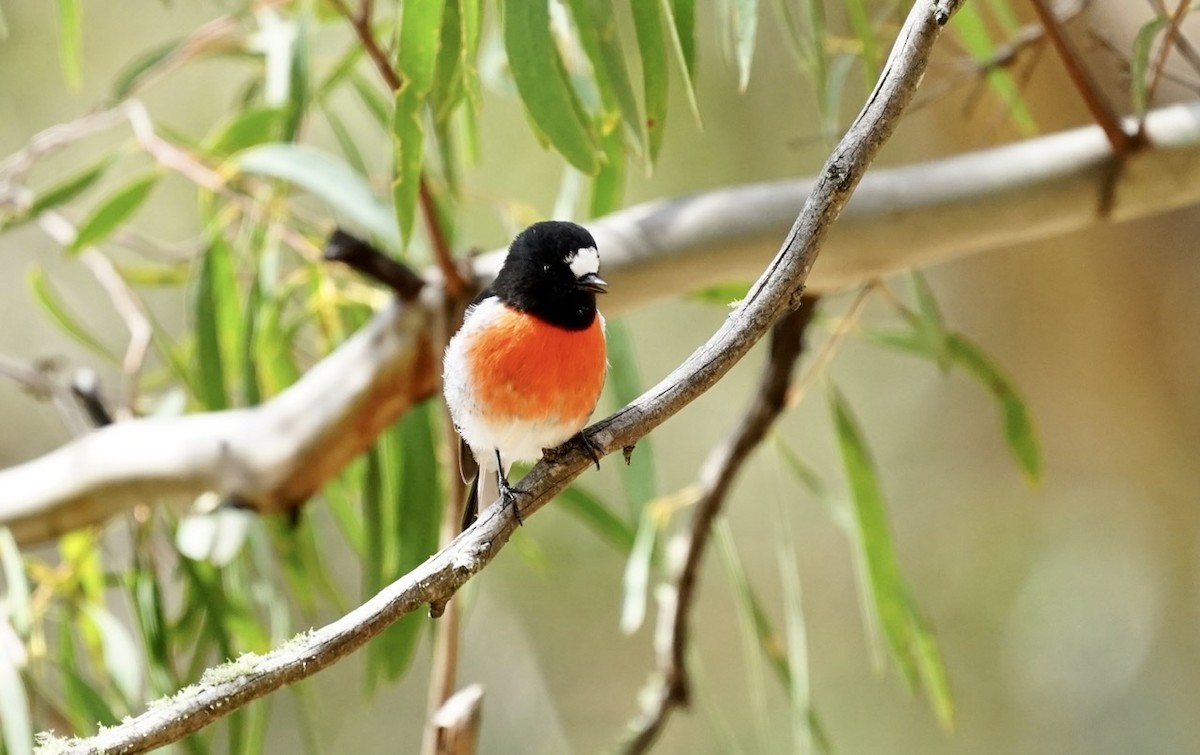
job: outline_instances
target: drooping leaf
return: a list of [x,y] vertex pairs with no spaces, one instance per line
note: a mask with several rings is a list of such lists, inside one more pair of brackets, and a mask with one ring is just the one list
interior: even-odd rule
[[[1031,135],[1037,132],[1037,126],[1025,102],[1015,78],[1007,69],[993,66],[986,74],[988,84],[996,97],[1005,107],[1014,126],[1024,135]],[[966,2],[955,15],[952,24],[960,41],[976,61],[988,61],[995,55],[996,45],[991,38],[977,5]]]
[[[432,402],[423,402],[408,412],[400,424],[401,438],[397,497],[394,504],[397,508],[393,537],[398,543],[398,560],[392,578],[397,578],[417,567],[437,550],[442,499],[434,426],[440,416]],[[399,678],[411,664],[422,630],[429,626],[430,617],[415,611],[394,623],[376,642],[387,654],[387,676],[392,679]]]
[[996,363],[975,344],[960,333],[948,332],[944,344],[934,351],[926,337],[913,331],[896,332],[867,330],[863,332],[872,342],[900,351],[936,361],[944,353],[951,367],[960,367],[983,385],[998,403],[1002,417],[1005,440],[1019,467],[1031,483],[1037,483],[1041,479],[1042,465],[1040,446],[1030,412],[1025,401],[1013,382]]
[[142,82],[172,61],[189,40],[184,38],[170,40],[152,48],[134,58],[122,68],[114,78],[112,86],[112,100],[118,102],[124,100],[133,94],[135,90],[141,86]]
[[279,108],[267,107],[256,107],[240,111],[217,127],[205,141],[208,152],[216,156],[228,156],[257,145],[276,142],[282,138],[284,131],[285,112]]
[[72,91],[78,91],[82,85],[82,0],[57,0],[58,16],[59,58],[64,79]]
[[649,147],[648,154],[648,165],[652,165],[657,159],[662,147],[669,95],[665,21],[661,3],[653,0],[630,0],[642,66],[645,127]]
[[599,167],[598,148],[588,120],[573,88],[551,31],[548,1],[531,0],[506,5],[504,16],[505,46],[513,79],[532,121],[561,155],[577,169],[587,175],[593,175]]
[[116,690],[127,705],[142,699],[142,677],[143,655],[124,625],[104,607],[98,604],[90,604],[84,609],[87,620],[94,624],[99,634],[105,670]]
[[[0,649],[0,731],[6,755],[33,755],[33,731],[28,696],[17,664],[8,649],[12,642],[6,642]],[[16,636],[6,617],[0,615],[0,634],[6,635],[8,640],[15,640]]]
[[945,673],[931,634],[916,609],[901,574],[888,526],[882,490],[862,433],[845,400],[837,390],[831,387],[829,397],[838,444],[851,494],[853,517],[852,536],[860,563],[860,586],[878,622],[892,657],[910,685],[924,691],[939,722],[947,730],[953,728],[954,714]]
[[[681,70],[685,94],[691,111],[698,125],[703,125],[694,86],[695,52],[694,38],[689,40],[685,37],[689,32],[694,36],[694,7],[691,2],[677,2],[673,0],[660,0],[668,38],[675,54]],[[685,14],[681,21],[674,18],[675,8],[679,8]]]
[[[624,61],[614,8],[611,3],[604,0],[568,0],[567,4],[572,14],[582,47],[592,66],[594,78],[606,108],[616,107],[622,119],[645,147],[645,136],[644,124],[640,116],[635,93]],[[614,167],[610,158],[602,170],[608,170]],[[611,129],[610,134],[615,131],[619,141],[619,129]],[[602,136],[602,144],[612,140]],[[605,145],[607,154],[611,145]]]
[[27,280],[36,300],[63,330],[81,344],[112,363],[118,363],[117,359],[102,342],[99,337],[81,323],[77,317],[70,311],[63,300],[46,279],[43,267],[35,264],[30,267]]
[[399,67],[403,82],[395,97],[392,127],[394,154],[393,200],[400,236],[406,242],[411,238],[422,168],[424,135],[421,117],[428,94],[434,82],[444,4],[444,0],[425,0],[421,2],[403,3],[398,51]]
[[634,529],[602,502],[576,483],[562,491],[557,498],[559,506],[573,515],[587,526],[599,537],[611,545],[627,557],[632,550],[635,540]]
[[605,159],[600,169],[592,179],[591,192],[587,211],[591,217],[597,217],[614,211],[620,207],[625,184],[626,170],[626,150],[625,143],[617,123],[612,123],[608,128],[600,127],[601,136],[600,140]]
[[0,527],[0,570],[3,574],[5,590],[3,594],[4,615],[19,637],[27,637],[30,629],[30,594],[29,583],[25,570],[23,558],[10,530],[6,527]]
[[[607,323],[607,341],[610,366],[608,381],[615,402],[618,407],[628,405],[642,393],[642,383],[637,366],[637,360],[632,335],[624,321],[615,319]],[[621,476],[631,516],[637,520],[647,503],[657,496],[657,478],[655,458],[650,438],[643,438],[638,444]]]
[[67,249],[74,254],[86,247],[101,243],[138,210],[150,195],[161,176],[160,171],[154,170],[131,181],[98,205],[80,225],[76,237]]
[[1130,85],[1135,114],[1141,115],[1146,112],[1148,105],[1148,96],[1150,60],[1155,40],[1170,20],[1166,15],[1158,15],[1142,25],[1136,34],[1132,48],[1130,67]]
[[757,32],[757,23],[758,5],[757,0],[733,0],[733,22],[732,27],[735,40],[735,47],[740,91],[744,92],[748,85]]
[[198,397],[206,410],[219,410],[230,408],[229,391],[226,382],[226,365],[227,353],[224,347],[222,330],[227,324],[221,314],[226,311],[230,297],[236,296],[235,291],[230,290],[233,285],[231,251],[223,239],[217,238],[210,246],[201,261],[193,311],[196,345],[194,358],[197,384],[202,391]]
[[244,151],[233,158],[234,165],[243,172],[267,176],[287,181],[319,197],[391,249],[400,249],[400,241],[391,209],[374,194],[365,178],[342,160],[327,152],[311,146],[279,143],[259,145]]
[[642,509],[634,542],[623,575],[623,597],[619,625],[622,632],[629,634],[636,632],[644,622],[649,594],[651,567],[658,535],[658,519],[650,506]]
[[87,679],[80,672],[81,667],[75,647],[74,634],[67,626],[59,634],[58,651],[54,658],[61,676],[61,683],[66,702],[65,710],[71,718],[76,732],[85,733],[93,732],[97,725],[111,726],[119,723],[120,717],[115,713],[104,695]]
[[864,76],[868,86],[872,86],[879,76],[881,60],[875,32],[865,0],[847,0],[845,7],[849,22],[861,49],[861,58],[864,68]]
[[29,216],[35,217],[42,212],[49,210],[71,201],[76,198],[96,183],[107,171],[114,161],[113,156],[105,156],[89,167],[69,177],[38,193],[31,204],[29,210]]

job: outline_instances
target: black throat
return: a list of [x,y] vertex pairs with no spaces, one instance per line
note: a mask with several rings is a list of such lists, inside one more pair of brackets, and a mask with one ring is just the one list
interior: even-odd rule
[[579,331],[589,329],[595,320],[597,311],[595,293],[580,288],[572,282],[546,280],[532,271],[527,271],[523,274],[513,274],[508,270],[502,270],[491,286],[478,297],[477,301],[494,294],[508,305],[519,311],[532,315],[551,325],[568,330]]

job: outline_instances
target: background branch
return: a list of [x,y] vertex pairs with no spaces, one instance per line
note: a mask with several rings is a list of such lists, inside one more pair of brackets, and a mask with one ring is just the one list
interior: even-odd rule
[[632,726],[632,733],[625,746],[626,753],[647,752],[661,732],[673,710],[690,703],[690,687],[685,658],[689,641],[691,612],[697,596],[700,567],[716,518],[721,512],[734,479],[754,449],[760,444],[787,404],[788,393],[796,363],[801,356],[805,334],[817,307],[818,298],[805,296],[798,309],[785,313],[772,328],[769,354],[755,398],[739,424],[727,438],[710,452],[701,469],[701,491],[686,538],[683,562],[672,588],[661,602],[660,611],[669,615],[669,621],[656,633],[657,675],[642,714]]
[[[711,387],[736,364],[786,310],[799,306],[804,285],[825,236],[915,93],[940,30],[957,2],[916,0],[871,97],[832,154],[784,244],[738,308],[706,343],[666,378],[630,404],[589,429],[589,437],[606,453],[632,445]],[[199,684],[94,737],[64,745],[67,752],[138,752],[179,739],[254,699],[314,673],[356,649],[401,616],[424,604],[445,600],[491,560],[508,539],[515,525],[513,507],[489,506],[473,526],[421,565],[339,620],[295,639],[264,656],[248,656],[210,671]],[[593,462],[589,454],[574,446],[551,462],[540,461],[522,481],[521,514],[527,517],[542,507]]]
[[[235,492],[262,511],[281,511],[301,503],[411,405],[436,393],[438,362],[427,325],[444,311],[439,274],[435,268],[417,303],[394,303],[285,392],[256,408],[164,419],[135,420],[91,434],[35,460],[0,471],[0,525],[9,526],[20,544],[38,542],[105,519],[138,503],[183,496],[190,499],[207,490]],[[1200,102],[1155,110],[1145,121],[1153,145],[1128,156],[1114,181],[1110,214],[1101,212],[1113,155],[1101,130],[1094,126],[923,164],[870,172],[844,212],[807,284],[810,292],[833,291],[901,271],[1063,234],[1107,221],[1133,219],[1200,202]],[[648,202],[612,214],[589,224],[604,254],[604,275],[613,285],[603,304],[609,316],[708,285],[754,277],[794,219],[794,209],[819,181],[807,179],[728,188],[686,197]],[[491,279],[501,264],[503,249],[473,259],[482,283]],[[240,438],[248,426],[255,443],[218,444],[223,439]]]

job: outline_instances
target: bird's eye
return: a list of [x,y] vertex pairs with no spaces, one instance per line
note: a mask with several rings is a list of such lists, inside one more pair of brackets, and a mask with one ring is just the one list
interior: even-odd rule
[[551,266],[547,264],[548,265],[543,265],[543,272],[545,273],[549,273],[551,269]]

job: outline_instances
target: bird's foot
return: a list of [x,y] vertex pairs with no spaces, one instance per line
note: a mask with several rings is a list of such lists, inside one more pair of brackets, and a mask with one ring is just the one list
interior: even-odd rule
[[558,464],[573,448],[579,448],[590,457],[596,468],[600,469],[600,460],[604,455],[604,448],[588,434],[584,429],[556,448],[543,449],[543,458],[551,463]]
[[517,498],[523,491],[516,487],[510,484],[504,475],[499,475],[499,490],[502,507],[511,507],[515,520],[519,526],[523,525],[523,520]]

